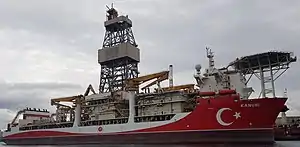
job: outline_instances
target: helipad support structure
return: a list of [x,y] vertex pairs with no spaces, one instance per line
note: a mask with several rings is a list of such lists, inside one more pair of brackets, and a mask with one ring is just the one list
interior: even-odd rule
[[138,64],[140,60],[140,52],[135,41],[132,30],[131,29],[132,25],[132,21],[126,16],[118,16],[117,10],[112,7],[107,10],[108,16],[107,14],[107,19],[104,23],[106,30],[102,48],[98,50],[98,62],[101,66],[101,70],[99,90],[100,93],[113,92],[121,90],[124,90],[125,86],[125,80],[138,77]]
[[276,97],[274,84],[275,80],[279,78],[289,67],[290,63],[295,62],[296,62],[297,58],[290,52],[267,52],[259,54],[258,54],[242,57],[237,59],[229,64],[229,66],[232,66],[242,74],[246,77],[246,75],[250,75],[249,79],[246,81],[248,82],[252,76],[254,74],[261,82],[261,91],[260,96],[263,98],[267,97],[268,94],[272,94],[272,97]]

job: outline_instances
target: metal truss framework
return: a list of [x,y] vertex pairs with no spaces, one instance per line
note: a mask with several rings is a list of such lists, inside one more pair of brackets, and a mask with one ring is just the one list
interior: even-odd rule
[[136,47],[137,47],[132,30],[128,25],[124,25],[126,26],[119,26],[118,30],[115,31],[115,32],[107,30],[105,34],[104,40],[103,43],[103,48],[108,47],[112,47],[120,44],[121,43],[125,43],[127,42]]
[[138,62],[134,62],[132,61],[128,58],[123,58],[125,59],[118,60],[114,60],[103,65],[101,65],[101,69],[100,86],[99,88],[100,92],[104,93],[105,92],[112,92],[122,90],[126,89],[125,88],[125,83],[126,79],[129,79],[138,77]]
[[[125,56],[120,56],[115,59],[111,60],[101,63],[101,70],[99,90],[100,93],[113,92],[125,89],[125,82],[127,79],[134,78],[138,77],[138,65],[139,61],[129,57]],[[128,16],[118,16],[118,11],[113,8],[109,8],[107,17],[107,21],[105,23],[106,32],[105,33],[102,48],[105,49],[119,46],[124,43],[129,43],[135,47],[137,46],[131,27],[132,27],[132,23]]]
[[[246,83],[248,83],[254,74],[261,82],[261,88],[260,97],[264,98],[268,96],[266,95],[272,93],[272,97],[276,97],[275,90],[275,86],[274,82],[283,74],[289,69],[289,67],[290,63],[295,62],[296,62],[297,58],[295,57],[291,57],[292,53],[274,52],[269,52],[265,53],[244,57],[241,59],[239,59],[229,65],[234,65],[237,70],[243,75],[246,80]],[[250,75],[249,78],[246,78],[247,75]]]

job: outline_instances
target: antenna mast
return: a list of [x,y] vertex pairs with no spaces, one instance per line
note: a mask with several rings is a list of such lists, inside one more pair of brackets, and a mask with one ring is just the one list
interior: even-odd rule
[[214,55],[210,48],[206,47],[207,58],[209,59],[209,72],[212,72],[214,69]]

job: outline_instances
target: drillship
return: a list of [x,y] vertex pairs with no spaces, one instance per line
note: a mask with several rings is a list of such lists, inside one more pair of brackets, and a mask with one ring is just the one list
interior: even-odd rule
[[[279,113],[287,110],[285,103],[288,97],[276,97],[275,92],[275,86],[274,81],[287,69],[292,62],[296,62],[296,58],[291,52],[278,52],[272,51],[238,58],[223,68],[216,68],[214,64],[214,55],[209,48],[206,48],[206,55],[208,59],[208,68],[203,70],[200,64],[195,66],[196,71],[194,75],[195,84],[173,85],[173,68],[171,64],[168,70],[138,77],[139,52],[131,30],[132,23],[128,16],[118,16],[117,10],[111,7],[108,11],[107,19],[104,23],[106,30],[103,46],[98,52],[98,61],[101,66],[100,84],[98,94],[90,84],[85,93],[80,95],[51,99],[51,105],[56,106],[56,113],[51,113],[45,109],[27,108],[20,110],[4,132],[2,132],[2,141],[9,145],[59,145],[82,144],[108,144],[141,143],[145,144],[156,143],[166,143],[170,144],[177,143],[204,143],[213,142],[226,143],[235,142],[270,143],[274,142],[273,126]],[[254,90],[247,85],[253,74],[261,80],[261,89],[260,96],[250,97]],[[161,82],[169,80],[168,86],[163,87]],[[19,115],[24,118],[19,119]]]

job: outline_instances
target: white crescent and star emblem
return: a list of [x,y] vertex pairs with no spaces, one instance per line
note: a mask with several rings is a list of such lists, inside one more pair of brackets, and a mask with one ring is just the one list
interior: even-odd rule
[[[219,124],[224,126],[228,126],[232,124],[234,121],[227,123],[222,120],[221,116],[224,111],[228,110],[233,111],[229,108],[223,108],[219,109],[216,115],[216,118]],[[235,112],[235,114],[233,115],[236,119],[241,118],[241,116],[240,112]]]

